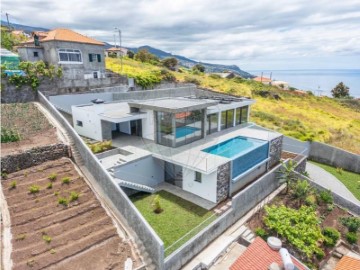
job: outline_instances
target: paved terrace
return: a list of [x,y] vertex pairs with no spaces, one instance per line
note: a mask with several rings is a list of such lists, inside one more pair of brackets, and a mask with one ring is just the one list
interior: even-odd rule
[[131,152],[136,153],[136,148],[148,151],[153,154],[154,157],[194,170],[207,174],[209,174],[217,170],[218,166],[227,163],[231,159],[207,153],[202,151],[204,149],[211,146],[235,137],[240,136],[248,137],[263,140],[269,141],[279,136],[279,133],[262,130],[254,128],[250,122],[246,124],[243,124],[243,128],[239,128],[239,126],[234,127],[208,135],[203,139],[194,142],[177,148],[173,148],[159,145],[150,140],[145,139],[140,137],[123,135],[113,138],[113,146],[122,148],[128,146],[134,146]]

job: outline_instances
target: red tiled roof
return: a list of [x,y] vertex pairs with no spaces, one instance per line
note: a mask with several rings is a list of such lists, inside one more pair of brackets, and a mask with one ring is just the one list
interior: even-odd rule
[[41,42],[54,41],[52,40],[63,41],[92,44],[97,45],[104,45],[104,43],[80,34],[69,29],[57,28],[59,29],[55,29],[48,32],[47,36],[42,39],[41,38]]
[[[231,265],[229,269],[232,270],[268,270],[269,266],[274,262],[281,266],[283,265],[280,253],[271,249],[263,239],[257,236],[254,241],[238,259]],[[305,268],[297,261],[292,258],[293,263],[296,265],[299,270],[305,270]]]
[[127,51],[127,49],[123,48],[116,47],[112,47],[106,50],[107,51]]
[[273,81],[269,78],[263,77],[256,77],[252,80],[260,82],[271,82]]
[[359,270],[360,268],[360,260],[358,259],[353,258],[348,256],[343,256],[337,264],[335,268],[335,270]]

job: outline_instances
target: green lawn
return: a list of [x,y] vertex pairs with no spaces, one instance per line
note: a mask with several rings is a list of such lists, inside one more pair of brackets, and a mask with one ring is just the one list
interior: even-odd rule
[[311,162],[327,171],[332,174],[344,184],[354,195],[359,201],[360,199],[360,175],[356,173],[345,171],[343,169],[342,173],[339,173],[336,168],[335,168],[331,166],[311,161]]
[[[192,203],[165,191],[160,191],[154,194],[145,194],[143,193],[129,197],[137,208],[163,241],[165,246],[165,249],[194,228],[201,223],[204,222],[201,226],[188,235],[174,246],[166,251],[165,254],[168,255],[174,251],[206,226],[216,219],[212,212],[202,208]],[[160,195],[160,201],[161,207],[164,211],[159,214],[154,213],[153,210],[152,203],[156,194]]]

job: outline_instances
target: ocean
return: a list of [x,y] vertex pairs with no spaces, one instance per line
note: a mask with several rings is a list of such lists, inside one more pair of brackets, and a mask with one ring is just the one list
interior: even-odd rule
[[298,89],[305,90],[312,90],[317,96],[320,92],[323,95],[331,96],[331,91],[339,82],[343,82],[349,89],[350,95],[357,98],[360,98],[360,69],[350,69],[328,70],[308,70],[263,70],[265,71],[258,70],[254,70],[246,71],[252,74],[257,76],[261,76],[262,71],[264,77],[270,77],[270,73],[272,72],[272,79],[275,80],[285,81],[289,83],[289,85]]

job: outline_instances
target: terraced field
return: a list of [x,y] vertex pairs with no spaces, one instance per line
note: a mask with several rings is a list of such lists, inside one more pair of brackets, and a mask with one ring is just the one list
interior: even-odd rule
[[78,173],[69,159],[63,158],[59,160],[44,163],[41,165],[13,173],[8,175],[6,180],[1,181],[4,193],[9,209],[11,221],[12,245],[13,249],[11,256],[13,263],[13,269],[124,269],[124,262],[129,256],[133,261],[135,266],[140,264],[135,257],[129,244],[121,239],[114,224],[82,177]]

